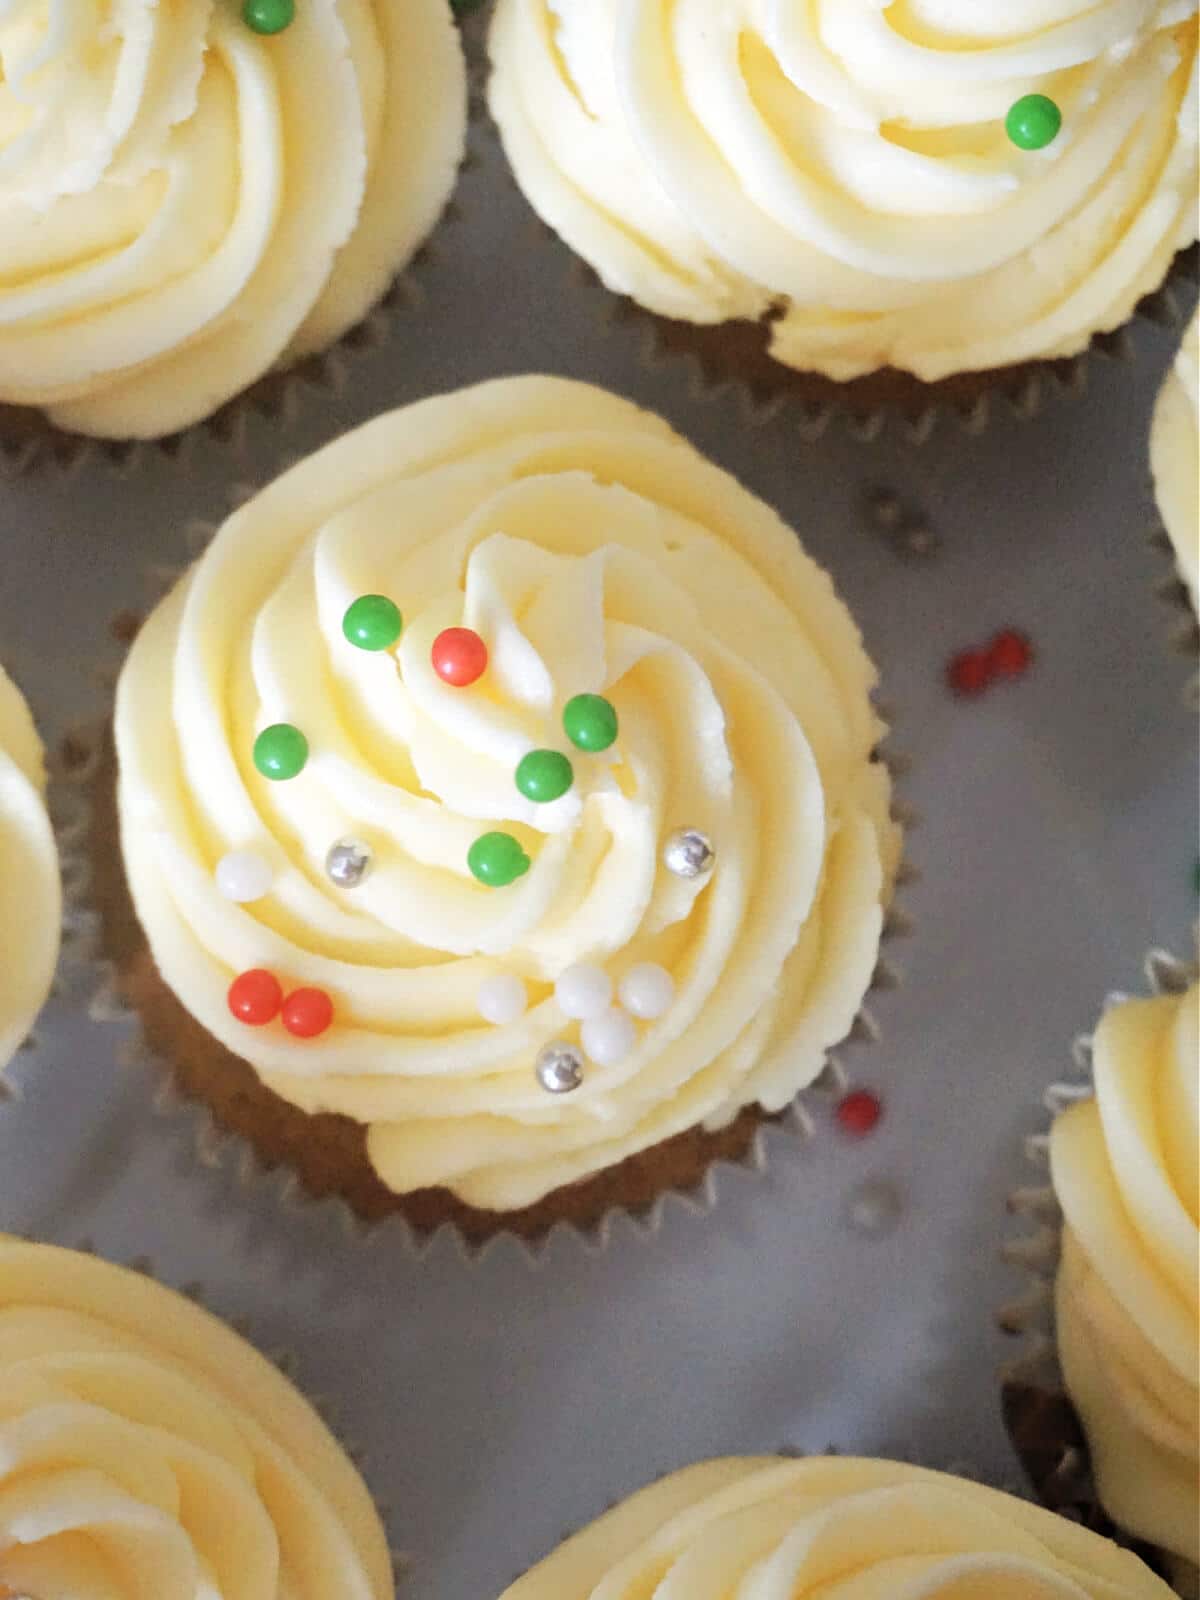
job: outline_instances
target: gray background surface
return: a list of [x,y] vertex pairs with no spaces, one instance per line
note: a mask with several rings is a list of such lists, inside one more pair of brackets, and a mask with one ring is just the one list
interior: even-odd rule
[[[991,1312],[1019,1286],[999,1258],[1008,1189],[1023,1180],[1022,1137],[1042,1122],[1038,1098],[1111,987],[1137,988],[1146,947],[1191,948],[1196,848],[1196,720],[1183,704],[1190,663],[1170,651],[1171,616],[1153,590],[1168,568],[1148,543],[1145,444],[1150,411],[1175,335],[1140,324],[1132,361],[1091,360],[1085,394],[1055,393],[1033,422],[999,411],[983,438],[944,423],[919,447],[894,428],[866,443],[841,423],[810,443],[786,414],[752,427],[732,395],[698,396],[684,364],[648,365],[637,326],[608,319],[608,299],[530,219],[485,125],[477,122],[454,216],[441,227],[383,346],[350,354],[340,392],[306,389],[289,425],[254,418],[242,454],[203,434],[177,459],[153,452],[124,480],[106,466],[0,484],[0,652],[25,689],[48,740],[106,709],[111,616],[145,603],[149,570],[184,560],[188,519],[222,515],[236,480],[266,481],[282,464],[384,408],[500,373],[542,369],[602,382],[655,408],[778,509],[837,580],[881,669],[899,747],[914,763],[900,793],[921,817],[908,851],[922,878],[902,895],[915,931],[889,948],[904,983],[872,1002],[883,1039],[844,1052],[846,1071],[884,1096],[886,1118],[870,1139],[847,1143],[818,1099],[814,1139],[772,1134],[767,1172],[723,1171],[712,1212],[671,1204],[653,1233],[619,1221],[601,1252],[558,1237],[536,1263],[504,1243],[471,1264],[444,1238],[418,1259],[395,1229],[356,1242],[335,1208],[281,1205],[278,1182],[241,1183],[236,1152],[201,1164],[187,1113],[154,1111],[156,1074],[126,1051],[131,1028],[88,1017],[96,973],[70,959],[36,1040],[10,1073],[20,1095],[0,1110],[0,1225],[123,1260],[145,1254],[166,1283],[201,1282],[214,1310],[245,1319],[260,1346],[294,1351],[303,1388],[329,1400],[340,1433],[361,1447],[394,1544],[413,1558],[405,1595],[417,1600],[487,1600],[563,1535],[654,1474],[710,1454],[794,1446],[910,1455],[1015,1482],[993,1380],[1006,1351]],[[1027,630],[1039,650],[1035,672],[975,703],[955,702],[942,683],[946,657],[1009,624]],[[871,523],[865,497],[882,484],[928,520],[943,548],[926,562],[900,561]],[[903,1189],[904,1213],[886,1238],[849,1228],[843,1210],[856,1184],[879,1176]]]

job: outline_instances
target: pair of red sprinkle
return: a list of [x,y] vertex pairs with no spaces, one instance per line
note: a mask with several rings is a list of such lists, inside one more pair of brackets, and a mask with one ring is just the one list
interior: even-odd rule
[[312,987],[302,987],[285,996],[278,979],[267,969],[254,969],[241,973],[230,985],[227,997],[229,1009],[235,1018],[249,1026],[264,1026],[279,1017],[285,1029],[296,1037],[311,1038],[323,1033],[333,1021],[333,1003],[326,991]]
[[1016,679],[1024,675],[1032,663],[1034,654],[1032,645],[1026,634],[1009,628],[997,634],[986,647],[961,651],[951,659],[946,670],[947,681],[953,693],[962,697],[977,697],[1000,679]]

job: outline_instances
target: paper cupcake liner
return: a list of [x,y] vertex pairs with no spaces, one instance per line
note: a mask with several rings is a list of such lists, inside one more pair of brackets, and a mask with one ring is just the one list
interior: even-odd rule
[[[1083,1428],[1068,1395],[1057,1354],[1054,1290],[1061,1246],[1062,1212],[1049,1179],[1050,1125],[1059,1113],[1092,1096],[1091,1035],[1081,1035],[1073,1042],[1071,1075],[1050,1084],[1041,1101],[1049,1119],[1046,1129],[1026,1138],[1024,1148],[1032,1180],[1008,1194],[1007,1210],[1020,1221],[1023,1232],[1003,1245],[1001,1256],[1026,1279],[1024,1291],[999,1309],[995,1319],[1000,1330],[1019,1342],[1019,1351],[1000,1371],[1002,1408],[1006,1432],[1039,1499],[1047,1506],[1130,1547],[1169,1581],[1186,1600],[1200,1598],[1200,1572],[1184,1559],[1137,1540],[1115,1524],[1099,1502]],[[1157,948],[1147,955],[1144,968],[1150,991],[1154,995],[1183,993],[1196,978],[1196,966]],[[1118,992],[1107,995],[1104,1010],[1129,998]]]
[[[426,1217],[417,1205],[407,1215],[389,1195],[386,1214],[366,1217],[339,1193],[313,1194],[290,1166],[262,1158],[248,1135],[224,1125],[207,1102],[185,1092],[171,1063],[153,1046],[115,960],[105,948],[105,891],[96,882],[95,838],[103,836],[108,850],[118,851],[112,830],[95,826],[96,800],[105,793],[105,764],[114,772],[109,722],[80,725],[63,740],[54,759],[64,820],[61,837],[67,912],[91,974],[87,1007],[92,1022],[120,1025],[126,1033],[118,1051],[119,1062],[148,1074],[156,1109],[174,1123],[187,1126],[190,1142],[204,1166],[221,1170],[238,1188],[269,1186],[276,1202],[288,1208],[321,1206],[337,1212],[351,1236],[394,1231],[407,1251],[421,1257],[442,1232],[452,1237],[464,1258],[472,1258],[498,1240],[512,1238],[531,1259],[541,1255],[556,1235],[567,1234],[592,1250],[606,1247],[617,1218],[629,1218],[643,1235],[657,1234],[671,1205],[695,1214],[714,1209],[726,1171],[764,1173],[775,1148],[792,1149],[815,1138],[835,1102],[853,1086],[853,1053],[882,1037],[873,1009],[879,997],[903,981],[891,958],[892,943],[912,932],[902,890],[918,876],[907,857],[908,841],[917,820],[897,793],[910,763],[884,737],[875,753],[893,778],[892,818],[903,830],[902,855],[871,982],[847,1037],[829,1051],[825,1068],[781,1113],[771,1115],[748,1106],[726,1131],[704,1136],[703,1161],[693,1162],[685,1149],[670,1170],[685,1168],[686,1179],[658,1184],[643,1200],[608,1202],[601,1196],[583,1222],[572,1217],[528,1223],[520,1212],[505,1226],[505,1216],[455,1207],[462,1215]],[[124,652],[136,632],[141,617],[129,612],[112,620],[112,656],[98,668],[108,690],[115,686]],[[145,612],[173,586],[185,567],[162,564],[147,571]],[[200,554],[216,530],[216,523],[195,519],[183,532],[189,560]],[[238,504],[255,491],[242,484],[230,496]],[[890,728],[893,718],[890,708],[876,707]]]
[[236,461],[245,460],[263,427],[278,432],[297,426],[311,411],[353,391],[357,369],[368,356],[395,342],[402,348],[404,324],[416,321],[424,303],[424,285],[436,278],[443,230],[466,225],[461,199],[463,175],[477,163],[478,129],[485,116],[477,46],[471,49],[471,36],[478,33],[478,19],[461,23],[464,46],[468,51],[468,116],[466,149],[452,191],[432,229],[374,306],[329,348],[265,373],[207,417],[178,432],[155,439],[111,440],[73,432],[55,426],[40,408],[0,403],[0,484],[37,471],[73,477],[97,471],[122,480],[140,469],[147,458],[167,457],[185,469],[200,437],[218,441]]
[[1071,357],[1030,361],[1008,368],[957,374],[929,385],[893,368],[841,384],[820,374],[795,371],[777,362],[767,353],[765,324],[722,324],[710,329],[668,322],[627,299],[613,299],[587,267],[582,274],[611,300],[609,322],[639,325],[641,364],[650,372],[674,362],[687,363],[689,388],[696,398],[734,400],[744,425],[753,426],[783,417],[807,443],[817,441],[835,427],[859,441],[869,443],[891,434],[909,445],[925,445],[940,429],[953,428],[970,437],[982,436],[998,413],[1031,422],[1058,400],[1085,395],[1094,362],[1103,361],[1131,368],[1136,358],[1133,330],[1138,321],[1182,330],[1198,268],[1195,245],[1177,256],[1163,285],[1142,300],[1127,323],[1110,332],[1095,335],[1084,350]]
[[[336,1401],[325,1392],[316,1393],[304,1383],[304,1364],[287,1345],[266,1345],[257,1338],[251,1316],[226,1316],[217,1308],[204,1282],[195,1280],[176,1285],[161,1276],[149,1254],[114,1260],[98,1249],[92,1240],[86,1238],[65,1247],[135,1273],[188,1300],[235,1333],[281,1373],[318,1415],[366,1484],[389,1539],[389,1551],[397,1595],[402,1594],[402,1579],[412,1565],[411,1557],[391,1544],[390,1533],[396,1521],[393,1504],[375,1493],[372,1483],[373,1470],[366,1452],[349,1434]],[[23,1233],[16,1236],[31,1244],[59,1245],[59,1241]]]

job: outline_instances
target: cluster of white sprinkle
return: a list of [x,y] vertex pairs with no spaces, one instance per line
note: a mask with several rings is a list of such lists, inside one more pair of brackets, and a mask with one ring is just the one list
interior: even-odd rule
[[[560,973],[554,988],[555,1001],[565,1017],[580,1023],[581,1049],[597,1067],[617,1066],[633,1050],[638,1036],[634,1020],[651,1021],[663,1016],[675,1000],[675,983],[669,972],[657,963],[634,964],[621,978],[614,1003],[614,985],[610,976],[596,964],[578,963]],[[525,982],[513,975],[498,975],[485,980],[477,994],[477,1007],[484,1020],[502,1026],[519,1020],[528,1006]]]

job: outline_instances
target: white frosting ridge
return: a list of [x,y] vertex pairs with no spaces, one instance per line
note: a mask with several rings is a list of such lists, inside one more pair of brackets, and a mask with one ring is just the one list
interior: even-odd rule
[[1200,311],[1191,321],[1157,401],[1151,436],[1151,461],[1159,510],[1173,546],[1180,574],[1187,586],[1194,609],[1200,610]]
[[209,1314],[149,1279],[75,1252],[0,1238],[0,1594],[172,1600],[393,1600],[394,1584],[385,1536],[362,1480],[314,1411],[271,1364]]
[[[369,1126],[369,1155],[395,1191],[442,1184],[479,1206],[513,1209],[698,1123],[719,1127],[752,1101],[778,1110],[821,1069],[828,1047],[846,1035],[871,978],[899,849],[885,768],[870,756],[882,729],[868,698],[875,676],[850,616],[785,524],[650,414],[590,386],[545,377],[497,381],[388,414],[303,462],[235,515],[138,636],[119,686],[116,723],[123,851],[135,905],[162,975],[189,1010],[284,1097],[307,1110],[338,1110]],[[580,961],[600,963],[615,980],[642,961],[667,968],[676,998],[620,1065],[590,1071],[569,1098],[547,1096],[532,1070],[542,1045],[574,1034],[551,992],[558,973]],[[225,1003],[231,978],[254,966],[329,991],[336,1025],[316,1040],[236,1022]],[[560,731],[564,701],[583,691],[609,696],[621,717],[618,744],[599,757],[573,750]],[[441,628],[466,624],[484,636],[492,665],[476,687],[456,690],[433,674],[429,647]],[[340,632],[345,608],[366,592],[390,595],[406,619],[398,647],[377,654],[354,649]],[[506,889],[484,888],[467,871],[470,844],[496,828],[518,836],[534,864]],[[576,771],[572,791],[540,808],[516,791],[514,768],[531,747],[565,748]],[[283,720],[305,732],[312,754],[298,778],[270,784],[250,760],[256,731]],[[248,906],[221,898],[214,864],[230,850],[254,850],[273,864],[271,892]],[[663,840],[684,825],[702,828],[717,846],[710,880],[680,880],[661,865]],[[526,981],[531,1006],[516,1023],[485,1025],[476,1007],[480,983],[504,973]],[[357,889],[339,890],[323,871],[328,846],[349,835],[370,845],[376,865]]]
[[[702,0],[500,0],[493,25],[491,104],[518,180],[534,208],[616,291],[665,316],[706,324],[782,310],[771,331],[778,360],[844,381],[890,364],[924,378],[1076,353],[1095,332],[1117,327],[1163,278],[1174,254],[1197,233],[1196,0],[1034,0],[982,8],[972,0]],[[1021,151],[1008,138],[1004,122],[1011,105],[1030,92],[1050,96],[1063,111],[1063,132],[1043,151]]]
[[1200,1320],[1198,1314],[1200,1116],[1200,993],[1194,985],[1185,995],[1125,1002],[1108,1010],[1093,1038],[1095,1097],[1056,1118],[1051,1143],[1053,1182],[1064,1213],[1063,1252],[1056,1292],[1059,1350],[1067,1386],[1087,1433],[1100,1499],[1114,1521],[1134,1534],[1197,1563],[1200,1558]]
[[61,893],[56,845],[44,803],[45,778],[42,749],[26,704],[13,683],[0,668],[0,949],[0,1070],[8,1062],[27,1035],[50,989],[58,954],[61,929]]
[[717,1459],[674,1473],[633,1496],[573,1538],[504,1592],[503,1600],[720,1600],[929,1600],[1141,1600],[1171,1600],[1172,1591],[1134,1555],[1055,1514],[969,1480],[888,1461],[833,1457],[797,1460],[763,1457]]
[[290,27],[273,37],[259,37],[242,22],[236,2],[108,0],[90,8],[67,0],[3,0],[0,4],[0,401],[44,407],[61,426],[98,436],[139,437],[166,434],[208,415],[272,367],[329,345],[370,309],[431,228],[451,188],[465,138],[465,70],[459,39],[446,0],[303,0]]

